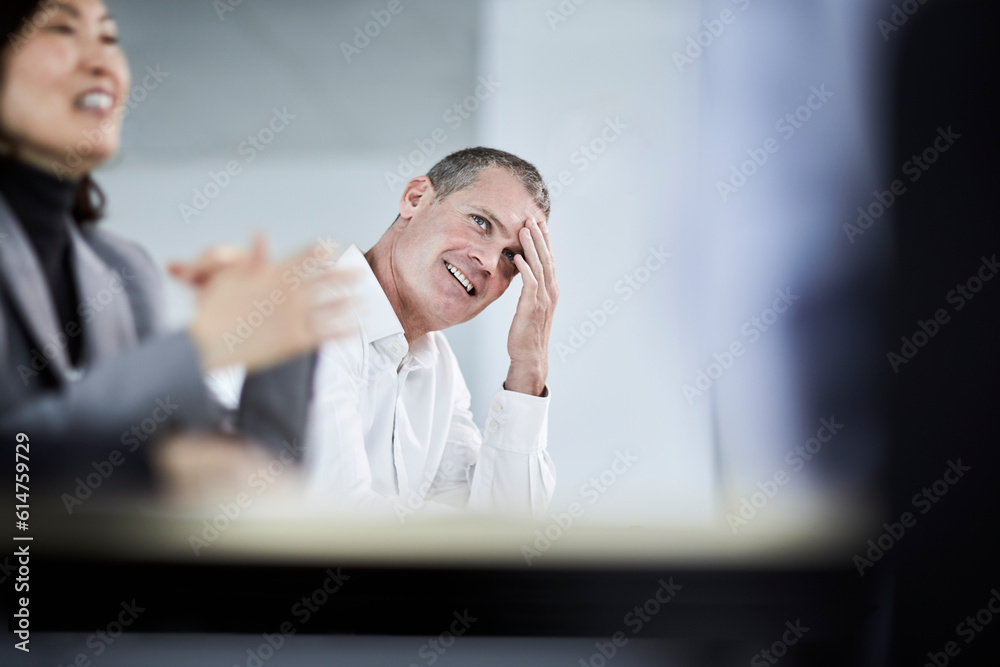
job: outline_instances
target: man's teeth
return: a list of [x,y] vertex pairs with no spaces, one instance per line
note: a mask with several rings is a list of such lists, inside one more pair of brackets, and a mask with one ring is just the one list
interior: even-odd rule
[[77,108],[86,109],[96,109],[104,111],[111,109],[113,102],[112,96],[105,93],[96,93],[89,93],[78,99],[76,103]]
[[463,284],[469,294],[473,291],[473,286],[471,282],[464,276],[464,274],[451,264],[446,262],[447,269]]

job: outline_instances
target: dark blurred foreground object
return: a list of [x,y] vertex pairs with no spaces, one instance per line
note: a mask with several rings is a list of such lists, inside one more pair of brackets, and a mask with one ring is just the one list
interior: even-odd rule
[[[333,636],[412,636],[412,650],[454,628],[455,617],[474,619],[460,631],[463,637],[581,638],[579,654],[562,655],[559,664],[641,664],[724,667],[765,663],[777,656],[784,667],[864,666],[873,636],[885,630],[873,596],[886,569],[859,578],[850,560],[859,531],[852,520],[809,534],[780,527],[736,537],[727,531],[575,527],[534,562],[527,563],[520,548],[537,542],[544,527],[482,518],[378,525],[258,512],[229,500],[201,514],[183,516],[141,513],[47,519],[34,544],[43,547],[31,560],[33,655],[53,657],[44,664],[68,664],[90,634],[114,622],[125,603],[142,609],[126,630],[127,640],[100,659],[109,666],[147,664],[149,645],[205,646],[197,660],[169,660],[177,654],[156,654],[162,664],[246,664],[247,648],[256,649],[266,634],[282,645],[281,664],[330,664],[330,655],[323,661],[299,659],[306,650]],[[639,641],[655,641],[660,652],[656,661],[638,660]],[[227,637],[237,638],[231,654],[212,653],[210,646]],[[455,664],[509,664],[503,655],[492,661],[459,661]],[[65,600],[87,600],[85,605],[66,605]],[[355,664],[392,664],[374,659]]]
[[996,30],[1000,16],[995,2],[959,1],[922,4],[893,39],[901,39],[895,107],[896,149],[893,165],[908,190],[895,201],[898,268],[892,339],[887,351],[900,355],[885,364],[894,388],[894,431],[892,484],[894,521],[909,511],[917,521],[892,548],[897,574],[894,599],[893,650],[898,665],[994,665],[1000,652],[1000,582],[997,511],[1000,507],[1000,455],[996,419],[1000,365],[1000,284],[997,181],[1000,146],[998,139],[1000,60]]

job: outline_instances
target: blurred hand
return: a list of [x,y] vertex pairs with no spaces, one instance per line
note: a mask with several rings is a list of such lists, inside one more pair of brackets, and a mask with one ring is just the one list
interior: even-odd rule
[[246,261],[250,256],[246,250],[238,246],[226,245],[213,247],[203,252],[197,259],[190,263],[176,262],[170,262],[167,266],[168,273],[177,280],[195,289],[199,302],[201,298],[201,291],[218,272],[242,261]]
[[[295,467],[283,463],[279,466],[275,465],[276,457],[258,446],[246,441],[215,434],[183,434],[166,439],[154,445],[151,455],[154,471],[163,489],[165,502],[172,506],[188,509],[212,507],[221,502],[232,502],[240,493],[255,498],[265,489],[272,496],[295,493],[300,486],[299,474]],[[268,486],[262,490],[254,480],[265,480]]]
[[199,290],[198,308],[189,331],[201,354],[203,370],[238,364],[245,366],[248,372],[260,370],[316,348],[324,339],[348,336],[355,330],[349,287],[356,277],[352,272],[333,268],[330,247],[317,244],[279,264],[268,262],[265,240],[258,236],[250,254],[229,248],[212,249],[190,265],[175,265],[170,272]]

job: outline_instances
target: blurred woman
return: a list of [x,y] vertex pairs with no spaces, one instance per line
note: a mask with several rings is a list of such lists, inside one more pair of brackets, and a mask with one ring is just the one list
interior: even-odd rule
[[[240,363],[251,373],[293,360],[257,376],[262,382],[249,382],[243,401],[259,401],[260,410],[251,410],[266,438],[279,439],[289,424],[266,424],[304,413],[309,359],[296,357],[315,348],[322,339],[345,329],[345,299],[322,297],[345,283],[347,277],[333,270],[314,271],[308,281],[287,281],[288,272],[317,266],[325,250],[316,247],[279,265],[270,263],[260,241],[250,253],[214,263],[210,259],[195,264],[200,292],[196,314],[186,330],[164,331],[164,304],[158,271],[146,251],[96,225],[105,201],[89,173],[116,153],[120,143],[122,111],[130,90],[130,72],[118,43],[116,23],[100,0],[4,0],[0,13],[0,200],[0,433],[2,445],[13,449],[15,439],[30,443],[31,473],[81,482],[119,465],[107,456],[116,448],[124,460],[165,434],[216,427],[220,416],[201,379],[205,371]],[[273,316],[252,318],[252,331],[236,327],[266,300],[275,305]]]

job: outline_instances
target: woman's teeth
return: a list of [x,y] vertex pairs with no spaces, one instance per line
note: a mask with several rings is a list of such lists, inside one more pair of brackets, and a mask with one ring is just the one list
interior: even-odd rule
[[102,111],[106,111],[112,108],[114,100],[112,96],[105,93],[93,92],[85,95],[77,99],[75,106],[80,109],[94,109]]
[[466,288],[467,292],[471,294],[473,290],[473,286],[471,282],[466,278],[462,272],[452,265],[446,262],[446,266],[448,269],[463,285]]

